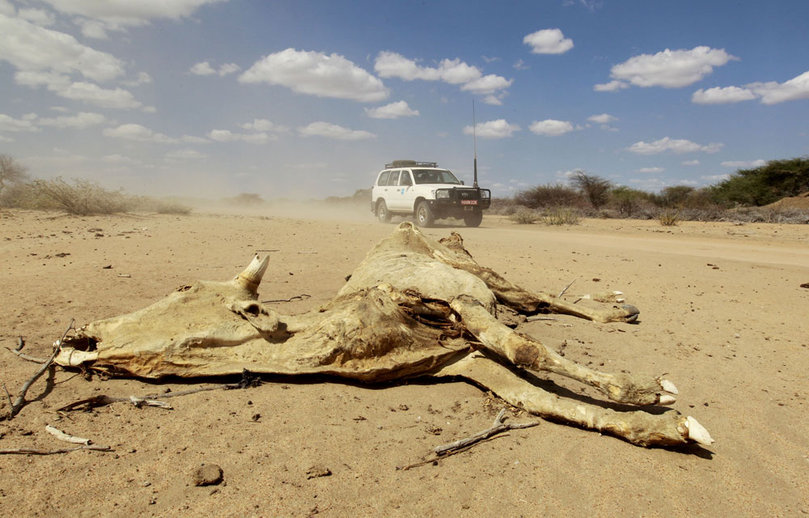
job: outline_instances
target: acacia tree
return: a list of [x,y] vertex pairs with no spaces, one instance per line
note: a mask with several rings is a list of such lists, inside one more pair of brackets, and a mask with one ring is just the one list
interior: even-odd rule
[[607,180],[593,175],[589,175],[581,170],[577,170],[571,178],[571,182],[589,201],[594,209],[598,210],[601,207],[606,204],[609,198],[609,192],[611,188],[611,183]]
[[7,185],[23,181],[27,178],[27,169],[22,165],[15,161],[11,156],[4,154],[0,154],[0,194]]

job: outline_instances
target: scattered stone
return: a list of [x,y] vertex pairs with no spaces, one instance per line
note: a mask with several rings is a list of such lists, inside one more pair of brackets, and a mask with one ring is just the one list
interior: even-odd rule
[[804,283],[799,286],[802,288],[809,288],[809,283]]
[[315,465],[306,470],[306,478],[309,479],[331,476],[332,474],[331,470],[325,466],[319,465]]
[[195,486],[200,486],[219,485],[223,480],[223,471],[221,467],[215,464],[202,464],[201,466],[195,469],[192,473],[192,481]]

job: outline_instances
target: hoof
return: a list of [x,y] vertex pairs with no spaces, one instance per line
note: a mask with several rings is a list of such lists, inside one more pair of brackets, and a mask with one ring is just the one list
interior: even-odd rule
[[627,323],[633,323],[637,321],[640,312],[639,309],[632,305],[628,304],[624,304],[620,307],[628,313],[624,320]]

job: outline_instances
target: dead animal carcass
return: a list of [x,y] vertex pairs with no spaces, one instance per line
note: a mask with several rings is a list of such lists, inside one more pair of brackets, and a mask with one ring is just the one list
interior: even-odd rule
[[56,362],[64,366],[90,365],[95,369],[147,378],[215,376],[250,372],[281,374],[322,374],[373,382],[419,376],[464,378],[489,389],[508,402],[534,414],[615,435],[642,446],[713,442],[709,434],[694,418],[672,411],[651,414],[642,410],[625,411],[562,397],[541,389],[521,374],[549,371],[590,385],[615,402],[633,405],[664,405],[674,403],[675,385],[662,377],[640,380],[630,375],[602,373],[569,360],[534,339],[518,334],[495,318],[506,307],[523,314],[546,312],[566,313],[601,322],[632,322],[639,311],[630,305],[565,303],[560,297],[528,292],[474,261],[457,233],[436,242],[406,221],[371,251],[332,301],[315,311],[300,315],[282,315],[258,301],[257,290],[269,260],[256,258],[234,280],[223,282],[199,282],[182,288],[150,306],[130,314],[90,323],[66,340]]

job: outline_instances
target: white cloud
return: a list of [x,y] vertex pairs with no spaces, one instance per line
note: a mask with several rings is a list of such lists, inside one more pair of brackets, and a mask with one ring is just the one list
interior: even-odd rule
[[569,38],[565,38],[561,30],[557,28],[540,30],[525,36],[523,42],[532,47],[532,53],[539,54],[561,54],[566,52],[574,47],[573,41]]
[[108,137],[144,142],[167,143],[177,142],[176,140],[161,133],[156,132],[138,124],[129,123],[120,125],[116,128],[108,128],[103,130],[103,134]]
[[745,88],[741,88],[734,86],[728,87],[717,87],[706,89],[700,89],[694,92],[692,96],[692,102],[699,104],[712,104],[733,103],[755,99],[755,94],[751,91]]
[[714,153],[720,150],[724,145],[720,143],[713,143],[706,145],[701,145],[685,139],[672,139],[668,137],[663,138],[653,142],[640,141],[633,144],[627,149],[633,153],[645,155],[660,154],[668,151],[680,154],[681,153],[699,152]]
[[509,87],[513,81],[493,74],[484,76],[478,68],[467,64],[457,59],[445,59],[440,62],[438,67],[425,67],[420,65],[415,61],[393,52],[385,51],[379,53],[375,61],[375,71],[383,78],[393,77],[409,81],[416,80],[441,81],[451,84],[461,85],[462,91],[470,91],[476,94],[486,95]]
[[43,0],[55,9],[63,13],[76,16],[75,22],[82,26],[82,32],[86,37],[99,38],[106,38],[108,30],[122,31],[129,27],[148,25],[152,19],[171,19],[175,20],[189,16],[201,6],[227,0],[108,0],[101,1],[95,0]]
[[233,63],[228,63],[221,65],[218,71],[219,76],[223,76],[228,75],[239,71],[241,68],[237,65]]
[[396,119],[402,117],[407,117],[418,116],[419,112],[410,108],[407,102],[402,100],[388,104],[387,105],[375,108],[365,108],[366,113],[369,117],[377,119]]
[[296,92],[324,97],[347,99],[365,102],[378,102],[388,97],[388,91],[380,80],[340,55],[335,53],[328,55],[317,52],[300,51],[290,48],[280,52],[269,54],[255,63],[238,78],[241,83],[265,83],[287,87]]
[[124,109],[132,109],[140,107],[142,104],[134,98],[130,92],[121,88],[109,89],[102,88],[95,84],[84,82],[74,82],[66,88],[55,90],[56,94],[67,99],[78,100],[101,107],[107,108]]
[[519,70],[526,70],[530,69],[530,67],[524,60],[520,59],[519,59],[512,65],[514,69]]
[[520,126],[513,124],[509,124],[504,118],[475,124],[475,127],[469,126],[464,127],[463,133],[467,135],[472,135],[473,133],[482,138],[495,139],[499,139],[511,137],[513,133],[520,130]]
[[317,136],[340,140],[363,140],[376,138],[375,134],[362,130],[353,130],[335,124],[319,121],[298,129],[299,133],[304,137]]
[[260,132],[266,132],[283,133],[288,131],[288,128],[284,126],[276,124],[266,119],[254,119],[253,121],[240,125],[241,128]]
[[203,76],[216,74],[216,72],[211,66],[208,61],[205,61],[194,64],[190,69],[190,73]]
[[700,165],[700,161],[695,159],[693,160],[689,160],[681,162],[681,165],[686,166],[695,166]]
[[16,12],[15,7],[7,0],[0,0],[0,14],[10,16],[14,16]]
[[95,50],[78,42],[74,37],[64,33],[40,27],[19,18],[13,18],[0,14],[0,48],[0,59],[8,62],[21,71],[40,71],[57,72],[62,74],[79,73],[85,77],[97,81],[108,81],[124,74],[124,66],[122,62],[110,54]]
[[495,95],[487,95],[481,100],[486,104],[497,106],[501,106],[503,104],[502,100],[499,96]]
[[513,80],[508,80],[501,76],[491,74],[479,78],[464,84],[461,88],[462,91],[469,91],[473,93],[482,95],[491,94],[509,87],[512,84]]
[[374,69],[383,78],[394,77],[409,81],[415,80],[442,81],[452,84],[462,84],[482,77],[482,73],[477,67],[471,66],[457,59],[445,59],[440,62],[438,67],[422,67],[415,61],[394,52],[382,51],[376,57]]
[[551,119],[547,119],[542,121],[535,121],[529,126],[529,130],[535,134],[549,136],[559,136],[574,130],[574,126],[570,122]]
[[611,70],[611,78],[615,81],[602,85],[596,85],[596,91],[611,91],[608,87],[613,89],[621,88],[615,82],[623,82],[642,87],[660,86],[667,88],[676,88],[693,84],[712,72],[714,67],[722,66],[731,60],[739,59],[727,53],[724,49],[715,49],[705,46],[699,46],[689,50],[674,50],[666,49],[653,55],[645,54],[635,56],[624,62],[613,66]]
[[629,88],[629,85],[622,81],[614,80],[607,83],[599,84],[594,85],[594,91],[599,91],[603,92],[606,91],[611,92]]
[[37,120],[37,124],[41,126],[47,126],[61,128],[67,128],[82,129],[105,123],[107,119],[101,114],[89,112],[80,112],[75,115],[69,116],[61,116],[54,118],[42,118]]
[[9,132],[31,132],[38,131],[38,129],[34,123],[37,115],[30,114],[19,119],[14,118],[8,115],[0,113],[0,131]]
[[761,97],[761,103],[770,105],[792,100],[809,99],[809,70],[800,75],[783,83],[771,82],[759,82],[746,85],[748,89],[753,91],[757,96]]
[[149,84],[153,82],[152,77],[148,73],[144,72],[140,72],[136,79],[122,82],[127,86],[134,87],[139,86],[145,84]]
[[20,8],[17,15],[21,18],[31,22],[39,26],[52,26],[55,22],[55,18],[52,13],[41,9],[29,8]]
[[638,173],[649,174],[659,173],[664,171],[664,168],[658,167],[645,167],[637,170]]
[[195,75],[199,75],[204,76],[217,74],[221,77],[233,73],[237,72],[241,69],[239,66],[233,63],[227,63],[220,66],[218,71],[212,67],[208,61],[205,61],[194,64],[189,70],[189,72]]
[[725,161],[721,162],[721,166],[726,167],[740,169],[748,169],[761,167],[767,164],[767,160],[759,159],[758,160],[744,161]]
[[233,142],[240,141],[248,143],[259,144],[265,143],[273,137],[264,132],[244,134],[245,133],[235,133],[228,130],[222,130],[214,129],[209,132],[208,137],[212,140],[219,142]]
[[608,124],[618,120],[618,118],[606,113],[601,114],[593,115],[586,120],[599,124]]

